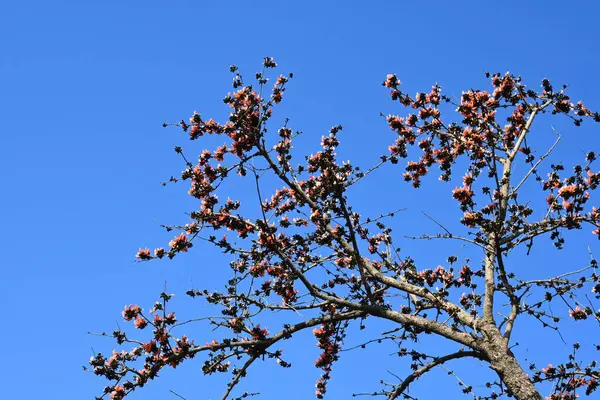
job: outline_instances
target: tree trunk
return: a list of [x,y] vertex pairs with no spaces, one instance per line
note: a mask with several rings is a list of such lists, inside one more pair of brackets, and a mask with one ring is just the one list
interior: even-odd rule
[[510,350],[506,348],[503,337],[498,337],[493,339],[488,344],[486,351],[490,361],[491,367],[498,375],[507,388],[517,400],[542,400],[543,398],[540,394]]

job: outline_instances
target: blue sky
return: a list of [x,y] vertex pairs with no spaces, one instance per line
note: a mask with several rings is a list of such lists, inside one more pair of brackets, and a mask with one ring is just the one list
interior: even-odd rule
[[[344,124],[341,155],[369,166],[394,138],[379,113],[398,112],[380,84],[387,73],[396,72],[409,92],[429,89],[436,81],[455,96],[463,90],[487,85],[483,71],[520,73],[533,88],[546,76],[556,84],[569,83],[571,97],[584,100],[589,108],[600,110],[600,56],[596,50],[600,36],[597,2],[532,1],[528,2],[434,1],[344,1],[195,1],[4,1],[0,7],[0,177],[3,187],[0,199],[1,248],[0,281],[5,319],[0,335],[3,344],[1,369],[3,398],[91,398],[99,394],[105,382],[80,370],[93,351],[109,352],[113,343],[87,335],[88,331],[113,330],[125,304],[136,303],[149,308],[167,281],[168,291],[178,294],[176,302],[189,317],[205,312],[202,305],[182,298],[189,286],[220,288],[227,273],[227,260],[206,247],[172,261],[138,264],[133,257],[139,246],[159,246],[171,239],[158,224],[186,222],[184,213],[194,207],[183,186],[163,187],[159,184],[183,168],[171,148],[188,144],[180,130],[161,128],[162,123],[189,117],[194,110],[223,119],[227,112],[220,100],[230,89],[229,64],[236,64],[251,78],[265,55],[274,56],[282,72],[295,72],[279,117],[290,117],[292,127],[306,132],[298,149],[311,152],[332,125]],[[385,200],[410,210],[401,216],[401,233],[420,233],[437,229],[419,211],[455,221],[459,211],[438,201],[451,190],[432,179],[418,192],[402,182],[400,169],[393,169],[376,176],[353,198],[360,209],[384,210]],[[311,339],[299,341],[291,353],[296,368],[289,371],[270,365],[257,367],[243,388],[275,398],[285,389],[291,399],[311,398],[319,371],[311,366],[318,352]],[[377,390],[379,379],[394,381],[386,369],[402,375],[408,369],[388,356],[390,348],[346,355],[330,386],[331,398],[347,398],[352,392]],[[176,399],[170,388],[190,400],[221,398],[223,379],[200,376],[200,361],[155,382],[131,399]],[[551,252],[551,245],[542,244],[527,264],[552,269],[556,263],[586,264],[588,244],[600,254],[598,243],[590,234],[578,236],[561,253]],[[589,125],[575,132],[565,132],[558,159],[580,162],[582,149],[598,146],[598,126]],[[441,263],[455,245],[403,242],[401,247],[424,263]],[[540,356],[542,366],[552,354],[568,351],[553,335],[522,350],[521,357]],[[442,385],[422,380],[417,391],[431,397],[442,392]],[[210,331],[197,328],[197,342],[211,341]],[[571,131],[571,124],[554,125]]]

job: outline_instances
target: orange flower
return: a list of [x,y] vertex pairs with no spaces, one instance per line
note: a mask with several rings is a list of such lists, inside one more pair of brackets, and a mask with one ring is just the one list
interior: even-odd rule
[[582,320],[587,319],[587,313],[578,306],[574,309],[569,311],[570,316],[574,319],[577,320]]
[[461,187],[463,188],[455,188],[452,192],[453,198],[454,198],[463,204],[471,202],[471,198],[474,194],[472,190],[470,188],[466,187]]
[[400,83],[400,82],[395,74],[388,74],[386,77],[386,79],[383,84],[385,87],[390,88],[397,87]]
[[546,368],[542,369],[542,372],[545,374],[550,375],[556,372],[556,368],[554,368],[552,364],[549,364]]
[[269,334],[269,331],[265,328],[260,329],[260,325],[256,325],[252,330],[252,336],[254,340],[263,340],[267,338]]
[[158,350],[158,349],[156,345],[156,341],[154,340],[150,341],[150,342],[143,344],[143,348],[146,353],[152,353]]
[[566,200],[576,195],[577,189],[577,185],[573,184],[569,185],[562,186],[559,190],[558,193],[559,196]]
[[465,212],[463,218],[461,222],[468,227],[474,228],[475,227],[477,223],[481,221],[481,216],[477,213],[469,212]]
[[151,253],[149,249],[147,248],[144,249],[140,248],[135,257],[141,260],[147,260],[152,259]]
[[186,233],[182,233],[169,242],[169,245],[173,250],[187,252],[189,247],[191,247],[191,243],[189,242],[187,236],[184,234]]
[[138,305],[128,305],[130,306],[126,306],[122,312],[122,316],[126,321],[130,321],[138,315],[141,311],[141,310]]
[[126,393],[124,388],[118,385],[116,385],[113,389],[113,390],[110,394],[110,398],[113,400],[119,400],[123,399]]
[[147,320],[139,315],[137,315],[134,321],[134,325],[139,329],[144,329],[147,325],[148,324]]

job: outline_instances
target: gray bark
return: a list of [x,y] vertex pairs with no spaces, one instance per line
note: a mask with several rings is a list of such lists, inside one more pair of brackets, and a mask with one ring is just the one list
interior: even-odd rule
[[529,377],[523,369],[518,361],[507,346],[506,340],[498,332],[491,337],[488,342],[484,345],[486,354],[489,360],[491,368],[497,373],[500,379],[513,396],[518,400],[542,400],[543,398],[529,378]]

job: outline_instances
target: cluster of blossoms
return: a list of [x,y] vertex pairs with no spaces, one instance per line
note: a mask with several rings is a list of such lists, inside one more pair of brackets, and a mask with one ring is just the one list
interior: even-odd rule
[[580,228],[582,222],[588,222],[594,226],[593,233],[600,238],[600,214],[595,206],[591,210],[586,212],[585,207],[590,198],[590,192],[598,188],[600,181],[600,172],[595,172],[591,170],[591,164],[595,161],[597,157],[595,153],[591,152],[586,155],[586,165],[582,166],[578,165],[573,168],[574,173],[567,177],[561,179],[561,174],[565,168],[560,164],[552,166],[553,170],[543,182],[543,189],[550,192],[546,197],[546,201],[548,205],[548,213],[558,220],[562,219],[566,227],[570,229],[576,228]]
[[315,362],[315,366],[323,370],[324,372],[316,384],[316,394],[317,398],[322,399],[327,389],[327,384],[331,376],[331,368],[333,364],[338,358],[338,353],[340,349],[339,345],[336,340],[337,332],[337,324],[328,323],[330,324],[324,324],[319,328],[313,330],[313,334],[318,340],[318,347],[323,351],[319,357]]
[[169,245],[173,251],[178,252],[187,252],[188,250],[192,245],[188,240],[188,236],[184,233],[182,233],[169,242]]
[[[269,95],[263,95],[267,81],[264,71],[277,65],[268,56],[256,76],[260,89],[245,84],[236,67],[232,67],[234,92],[224,98],[232,113],[224,124],[197,114],[178,124],[194,141],[206,135],[216,135],[227,143],[201,152],[192,164],[179,146],[175,148],[187,165],[178,180],[189,182],[189,195],[199,202],[186,225],[164,227],[179,232],[165,248],[140,248],[136,256],[140,262],[190,251],[193,240],[202,239],[234,257],[230,264],[232,274],[223,293],[190,289],[187,294],[219,307],[222,315],[205,319],[225,335],[203,346],[173,332],[180,324],[174,314],[165,310],[171,295],[164,294],[147,316],[136,304],[125,307],[122,314],[141,334],[150,335],[149,340],[132,340],[122,331],[112,333],[117,342],[134,345],[131,351],[114,352],[110,359],[98,354],[90,361],[95,373],[113,381],[104,393],[117,400],[156,377],[164,367],[174,367],[200,353],[209,354],[202,369],[205,374],[232,371],[225,399],[255,360],[269,358],[286,367],[280,350],[270,350],[273,344],[303,329],[312,329],[321,353],[314,365],[324,372],[316,384],[316,397],[323,398],[349,322],[360,320],[360,328],[367,317],[393,315],[398,326],[394,340],[417,343],[421,333],[430,333],[431,326],[443,325],[444,336],[465,335],[469,339],[458,343],[468,346],[474,335],[484,343],[477,324],[485,306],[488,287],[509,298],[517,313],[526,313],[540,320],[550,317],[537,309],[554,298],[591,282],[600,294],[598,277],[579,281],[564,279],[544,286],[548,291],[545,299],[533,305],[516,302],[517,294],[529,291],[533,285],[519,280],[498,261],[515,246],[542,233],[577,228],[583,223],[591,223],[600,237],[600,211],[586,208],[591,193],[600,183],[600,174],[590,170],[596,154],[589,153],[586,166],[576,167],[572,176],[562,177],[563,168],[557,165],[542,186],[548,193],[548,219],[535,223],[529,222],[533,212],[517,195],[511,164],[518,158],[533,167],[528,175],[538,176],[534,152],[524,140],[534,116],[546,110],[572,118],[578,125],[582,117],[600,118],[581,103],[573,105],[563,91],[556,92],[546,80],[541,95],[526,89],[518,77],[508,74],[491,76],[492,92],[473,90],[462,93],[457,103],[443,94],[439,84],[412,97],[401,91],[399,78],[389,74],[383,84],[390,92],[392,100],[409,109],[406,116],[390,115],[385,120],[396,136],[388,154],[369,172],[388,162],[398,164],[401,158],[407,158],[403,178],[417,188],[434,166],[440,169],[440,180],[451,181],[453,168],[467,164],[463,180],[451,193],[462,211],[462,224],[474,230],[472,242],[485,250],[488,265],[471,268],[469,258],[455,270],[456,257],[448,257],[449,266],[418,270],[412,258],[401,258],[393,247],[391,231],[382,221],[394,213],[365,219],[349,205],[347,189],[367,175],[349,162],[339,162],[336,155],[342,126],[335,126],[321,139],[320,148],[299,164],[292,165],[293,140],[297,134],[285,122],[273,139],[266,133],[273,107],[282,101],[290,76],[278,76]],[[260,201],[259,217],[247,218],[239,201],[218,199],[232,170],[243,179],[250,173]],[[541,380],[559,379],[559,387],[553,398],[565,400],[580,387],[591,393],[597,385],[592,373],[580,378],[557,367],[549,367],[535,376]],[[317,315],[296,325],[284,324],[282,330],[273,334],[256,322],[262,312],[284,310]],[[401,348],[397,355],[413,357],[412,371],[418,371],[427,360],[436,358]],[[570,317],[577,320],[600,316],[587,308],[571,308]],[[445,103],[455,107],[460,121],[450,123],[442,114]],[[276,179],[275,190],[263,198],[266,178]],[[231,365],[247,356],[248,361],[240,368]],[[488,285],[486,273],[491,271],[497,280]],[[219,239],[214,231],[232,231]],[[419,157],[411,157],[415,147]],[[381,392],[392,398],[393,392]]]
[[[239,202],[228,199],[227,203],[217,208],[219,202],[215,192],[221,181],[226,178],[231,170],[237,168],[240,175],[246,175],[246,163],[258,153],[247,155],[252,150],[258,150],[259,141],[262,136],[261,126],[270,118],[272,105],[280,102],[285,91],[285,86],[291,77],[279,76],[274,86],[270,101],[265,100],[249,85],[245,85],[242,77],[237,71],[237,67],[233,66],[229,69],[235,74],[233,84],[236,92],[225,97],[224,101],[232,110],[228,120],[224,125],[212,119],[205,120],[195,111],[188,123],[182,120],[179,124],[190,136],[193,141],[205,135],[224,135],[230,139],[230,143],[219,146],[213,152],[206,150],[199,155],[197,164],[193,164],[186,160],[187,168],[181,173],[181,180],[191,180],[189,194],[201,201],[201,212],[192,212],[191,216],[196,222],[185,226],[186,233],[194,235],[199,232],[202,226],[208,225],[216,230],[223,228],[237,232],[240,238],[245,238],[256,230],[256,225],[231,213],[240,207]],[[186,252],[192,245],[191,240],[183,233],[169,243],[170,248],[167,252],[161,248],[156,249],[153,256],[149,249],[140,249],[136,257],[142,261],[163,257],[167,254],[171,259],[177,252]],[[236,155],[240,161],[230,167],[225,167],[220,164],[215,165],[212,161],[223,162],[228,153]],[[276,63],[268,56],[264,61],[264,68],[276,68]],[[259,73],[257,79],[261,85],[269,80]],[[183,154],[181,147],[175,147],[176,153]],[[275,240],[270,237],[262,241],[266,243]]]
[[473,205],[474,203],[472,198],[474,194],[472,190],[469,186],[465,186],[454,189],[452,192],[452,197],[455,199],[461,204],[461,208],[465,209]]
[[[113,332],[112,336],[116,339],[119,344],[130,343],[135,346],[129,351],[113,352],[112,357],[106,358],[100,353],[92,357],[89,362],[95,374],[103,376],[112,381],[117,381],[114,385],[106,387],[104,391],[113,400],[119,400],[138,387],[143,387],[148,381],[156,377],[159,370],[168,365],[174,368],[186,358],[192,358],[195,354],[190,350],[195,346],[185,335],[178,339],[170,333],[171,328],[176,324],[177,320],[174,313],[166,313],[165,306],[172,296],[164,293],[160,295],[162,302],[157,302],[151,311],[154,315],[152,321],[143,315],[143,310],[137,305],[130,305],[125,307],[122,312],[123,320],[133,322],[135,328],[142,330],[148,326],[152,326],[152,338],[146,342],[142,342],[135,340],[130,340],[124,332],[119,330]],[[133,363],[141,357],[145,360],[141,369],[132,369],[128,364]],[[127,380],[127,376],[130,371],[134,372],[133,379]]]
[[[467,158],[469,163],[463,186],[455,188],[451,194],[458,201],[463,214],[462,224],[470,228],[481,228],[481,232],[488,233],[495,229],[493,219],[500,216],[504,223],[504,230],[513,232],[515,240],[506,246],[510,248],[520,241],[523,232],[530,230],[536,234],[562,227],[569,229],[579,229],[583,222],[593,225],[593,233],[600,237],[600,220],[595,208],[586,211],[585,207],[590,197],[590,192],[597,188],[600,177],[599,172],[591,171],[591,164],[596,158],[595,152],[588,153],[585,166],[575,166],[573,175],[560,179],[561,165],[553,165],[554,170],[543,184],[543,189],[551,192],[546,199],[551,219],[545,226],[532,226],[526,221],[532,212],[528,207],[517,203],[511,188],[509,171],[518,154],[523,154],[525,163],[532,167],[522,181],[535,174],[537,180],[541,180],[537,174],[539,164],[546,156],[541,157],[536,164],[534,152],[527,144],[526,138],[535,115],[549,112],[566,116],[579,126],[585,117],[600,121],[600,114],[591,111],[580,102],[573,104],[563,90],[555,91],[547,79],[542,82],[543,91],[539,94],[525,87],[520,78],[508,73],[489,75],[494,91],[471,90],[462,93],[459,104],[442,94],[440,86],[435,85],[430,93],[420,92],[413,97],[403,92],[396,76],[388,75],[383,85],[390,89],[391,98],[410,110],[406,116],[391,115],[387,116],[387,123],[397,136],[394,144],[389,147],[391,163],[398,163],[399,158],[410,158],[409,147],[417,147],[423,152],[418,160],[410,160],[406,163],[404,177],[416,187],[420,186],[423,178],[436,163],[441,171],[440,180],[450,181],[452,169],[460,157]],[[474,201],[476,180],[484,175],[483,171],[489,177],[495,177],[498,188],[493,190],[483,184],[481,190],[483,194],[490,197],[492,202],[478,209]],[[444,122],[442,115],[443,103],[454,105],[463,119],[459,122]],[[563,240],[557,231],[551,236],[557,247],[561,248]],[[507,123],[500,124],[504,116]]]
[[453,273],[445,270],[442,266],[438,266],[435,270],[423,270],[419,272],[419,276],[427,285],[432,286],[439,282],[443,283],[445,286],[449,286],[456,282]]
[[[552,382],[554,386],[553,392],[546,399],[553,400],[574,400],[580,398],[579,393],[583,392],[588,396],[595,392],[600,385],[600,374],[595,368],[597,362],[592,362],[588,365],[583,365],[577,361],[576,353],[580,348],[579,342],[573,345],[573,352],[569,357],[569,361],[555,366],[551,364],[544,368],[538,370],[533,363],[529,368],[536,371],[531,379],[535,382]],[[600,350],[599,346],[596,350]]]
[[141,261],[145,261],[150,260],[154,258],[163,258],[166,254],[170,258],[174,257],[176,253],[181,252],[187,252],[189,248],[191,248],[193,244],[189,240],[185,233],[181,233],[169,242],[170,249],[167,253],[164,248],[158,248],[154,249],[154,256],[148,248],[142,249],[140,248],[135,257]]
[[498,144],[511,145],[515,134],[523,125],[522,113],[518,109],[509,119],[509,123],[503,132],[497,130],[496,109],[501,107],[501,101],[514,102],[516,96],[513,92],[515,78],[509,75],[502,78],[495,74],[491,81],[495,87],[494,93],[491,95],[484,91],[471,90],[462,94],[460,103],[455,105],[463,118],[462,126],[455,123],[447,124],[442,121],[440,107],[441,103],[452,103],[451,99],[441,94],[441,86],[435,85],[429,93],[418,92],[413,98],[399,90],[399,80],[389,76],[383,85],[392,89],[391,94],[392,99],[398,101],[404,106],[417,111],[404,118],[393,115],[386,117],[390,128],[398,134],[396,141],[389,149],[392,156],[391,161],[396,164],[398,157],[404,158],[408,157],[407,146],[416,144],[424,152],[418,161],[408,161],[404,178],[408,181],[412,181],[415,187],[420,186],[421,179],[428,173],[431,166],[437,163],[442,173],[440,179],[450,181],[452,166],[460,155],[468,154],[476,170],[486,166],[494,153],[489,150]]
[[588,318],[589,316],[593,316],[595,318],[599,321],[600,321],[600,308],[595,314],[594,312],[590,307],[586,307],[582,309],[579,305],[573,309],[572,308],[569,312],[570,317],[574,319],[575,320],[584,320]]

